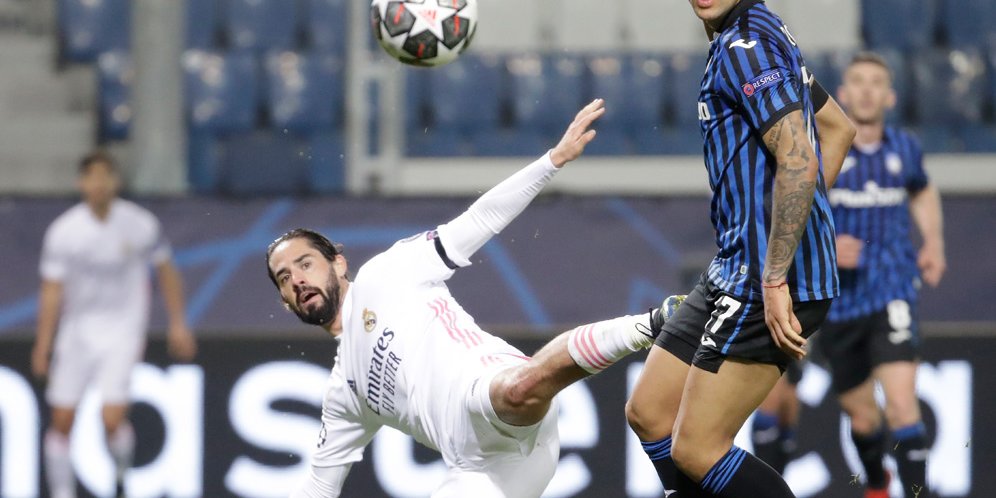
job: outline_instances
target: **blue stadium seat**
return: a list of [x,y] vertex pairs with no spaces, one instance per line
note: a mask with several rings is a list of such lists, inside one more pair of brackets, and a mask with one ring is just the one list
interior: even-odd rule
[[439,130],[432,127],[428,127],[408,134],[406,146],[406,154],[412,156],[435,157],[451,157],[471,155],[474,150],[468,138],[461,133],[450,130]]
[[272,52],[265,59],[266,80],[268,110],[272,125],[278,130],[307,133],[326,131],[342,125],[344,98],[343,63],[339,57],[329,54],[285,52]]
[[483,130],[472,135],[471,140],[474,154],[487,157],[521,156],[526,157],[537,157],[553,146],[555,138],[552,134],[547,135],[533,130],[510,129],[504,128],[503,129]]
[[982,119],[982,111],[984,100],[984,63],[978,52],[973,49],[958,50],[934,49],[915,54],[913,61],[913,72],[916,91],[915,101],[918,120],[924,124],[946,126],[958,126],[979,123]]
[[132,111],[129,103],[130,87],[134,76],[134,72],[130,58],[126,52],[104,52],[99,58],[97,66],[98,78],[98,88],[99,138],[101,142],[109,140],[122,140],[127,139],[132,116]]
[[698,130],[699,125],[697,104],[706,65],[706,56],[704,52],[674,54],[669,60],[669,69],[667,73],[668,89],[667,96],[671,99],[666,106],[672,119],[671,124],[680,129]]
[[95,62],[101,52],[113,50],[128,50],[130,35],[130,0],[58,0],[58,16],[59,32],[63,54],[68,60],[79,62]]
[[339,132],[323,133],[314,136],[310,139],[306,156],[308,163],[308,188],[310,192],[326,194],[343,193],[346,188],[346,179],[345,175],[346,167],[346,152],[343,134]]
[[285,195],[306,192],[308,183],[308,163],[303,145],[297,140],[286,135],[266,132],[256,132],[251,134],[232,136],[224,141],[220,151],[219,192],[236,195]]
[[346,0],[306,0],[305,5],[305,26],[308,40],[312,48],[317,50],[342,53],[346,45],[348,12]]
[[929,153],[951,153],[960,152],[962,148],[958,139],[957,134],[950,126],[934,125],[927,125],[913,131],[920,140],[924,152]]
[[185,5],[186,48],[210,49],[218,43],[220,10],[219,0],[186,0]]
[[218,139],[209,132],[193,132],[188,134],[187,141],[188,174],[187,179],[192,191],[197,193],[206,194],[216,193],[219,181],[219,166],[220,144]]
[[579,58],[571,56],[544,56],[527,55],[510,57],[505,64],[509,74],[511,107],[514,124],[527,129],[549,131],[563,129],[572,119],[587,96],[583,94],[584,82],[584,64]]
[[904,50],[914,50],[926,48],[934,42],[937,18],[935,4],[935,0],[861,0],[862,28],[867,46],[874,49],[889,48]]
[[992,153],[996,152],[996,127],[989,125],[975,125],[967,127],[960,132],[960,138],[965,152],[976,153]]
[[217,133],[225,133],[245,131],[252,129],[256,123],[258,95],[258,73],[255,56],[248,53],[233,53],[225,54],[195,50],[189,50],[184,54],[183,61],[186,91],[186,111],[189,127],[196,131],[209,131]]
[[946,40],[952,48],[961,48],[978,47],[982,44],[996,37],[996,7],[992,0],[940,0],[941,18]]
[[635,149],[637,154],[687,155],[703,155],[703,139],[697,123],[695,127],[684,126],[656,128],[640,131],[634,135]]
[[419,68],[405,66],[400,69],[403,73],[404,83],[404,121],[406,129],[420,134],[422,129],[429,125],[431,120],[427,94],[428,79],[430,71]]
[[664,78],[665,61],[656,55],[637,54],[623,57],[608,56],[592,57],[587,63],[591,79],[592,97],[606,99],[606,112],[598,123],[597,129],[616,130],[628,133],[661,125],[663,121],[665,83]]
[[425,97],[430,110],[434,126],[440,130],[472,132],[497,128],[499,124],[502,92],[501,83],[501,61],[498,57],[486,55],[482,56],[466,55],[455,62],[429,71],[424,84]]
[[292,48],[295,44],[298,32],[298,2],[285,0],[228,0],[224,22],[229,44],[235,48],[261,51]]

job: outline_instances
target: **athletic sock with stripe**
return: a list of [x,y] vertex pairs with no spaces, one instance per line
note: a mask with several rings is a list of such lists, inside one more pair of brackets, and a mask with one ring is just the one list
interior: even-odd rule
[[906,496],[917,496],[921,498],[930,496],[926,480],[926,461],[929,451],[927,444],[926,431],[923,423],[919,423],[894,430],[892,436],[895,443],[893,454],[896,461],[898,471]]
[[638,330],[637,325],[642,323],[645,327],[650,320],[647,314],[631,315],[577,327],[569,333],[568,342],[568,352],[577,365],[589,373],[594,375],[628,355],[634,352],[644,349],[649,346],[652,340]]
[[779,474],[759,459],[737,446],[733,446],[730,451],[713,466],[700,483],[701,488],[712,495],[723,498],[794,498],[794,494]]

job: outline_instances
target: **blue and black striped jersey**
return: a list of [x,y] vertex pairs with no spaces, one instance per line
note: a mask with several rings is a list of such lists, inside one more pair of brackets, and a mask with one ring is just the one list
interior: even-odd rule
[[887,127],[881,145],[873,150],[862,150],[853,146],[846,158],[830,197],[838,233],[850,235],[865,242],[857,269],[840,269],[840,296],[831,307],[828,319],[835,321],[851,320],[885,309],[889,302],[899,299],[913,302],[916,298],[919,275],[911,232],[912,225],[908,198],[928,186],[928,179],[922,164],[922,152],[919,144],[911,134],[901,130]]
[[[763,144],[762,135],[782,117],[795,110],[803,111],[810,141],[819,158],[820,154],[811,90],[813,79],[806,69],[803,57],[792,35],[782,21],[759,0],[742,0],[730,14],[713,40],[698,102],[701,130],[704,137],[704,156],[712,190],[711,217],[716,231],[719,250],[708,271],[710,279],[724,291],[742,298],[759,300],[762,295],[761,282],[771,222],[772,191],[777,161]],[[833,221],[822,172],[822,161],[820,157],[821,168],[812,209],[787,280],[795,301],[821,300],[836,297],[838,290]]]

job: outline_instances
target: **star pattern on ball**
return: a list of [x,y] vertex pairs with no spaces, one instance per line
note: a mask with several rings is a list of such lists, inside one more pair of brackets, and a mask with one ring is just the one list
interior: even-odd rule
[[410,35],[416,35],[425,31],[429,31],[439,39],[443,39],[444,35],[443,28],[443,21],[453,15],[459,9],[450,7],[457,4],[452,0],[426,0],[423,4],[419,5],[410,3],[406,4],[410,11],[414,14],[415,22],[410,31]]

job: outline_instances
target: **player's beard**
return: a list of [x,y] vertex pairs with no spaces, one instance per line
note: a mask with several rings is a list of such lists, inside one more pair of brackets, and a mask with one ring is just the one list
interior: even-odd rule
[[340,287],[336,281],[334,271],[330,276],[329,280],[324,291],[315,287],[305,287],[297,295],[309,291],[316,291],[321,298],[321,302],[317,306],[309,307],[304,307],[300,305],[294,309],[296,315],[304,322],[312,325],[323,326],[333,321],[339,312]]

